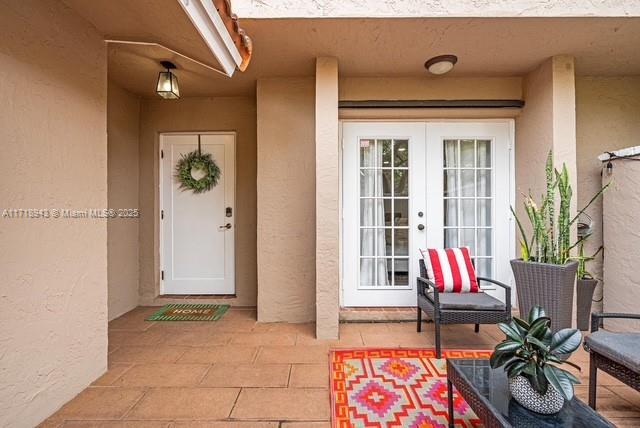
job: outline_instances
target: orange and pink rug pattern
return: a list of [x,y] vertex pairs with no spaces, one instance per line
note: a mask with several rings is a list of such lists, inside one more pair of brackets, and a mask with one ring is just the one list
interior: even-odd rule
[[[488,358],[492,351],[462,350],[444,350],[442,359],[435,359],[435,349],[402,349],[377,349],[331,350],[331,391],[332,423],[335,428],[403,427],[414,428],[439,427],[448,427],[446,367],[446,358]],[[482,424],[461,396],[454,392],[455,427],[478,427]]]

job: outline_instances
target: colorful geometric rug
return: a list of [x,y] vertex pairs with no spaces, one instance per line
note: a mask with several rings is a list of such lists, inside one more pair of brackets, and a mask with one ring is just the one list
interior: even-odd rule
[[[408,349],[376,349],[332,350],[330,354],[332,423],[334,428],[395,427],[420,428],[433,427],[448,427],[448,415],[446,371],[446,358],[488,358],[492,351],[456,350],[443,350],[443,359],[435,359],[435,349]],[[454,391],[455,427],[477,427],[482,424],[465,401]]]
[[229,305],[201,304],[167,304],[145,320],[152,321],[215,321],[222,317],[229,308]]

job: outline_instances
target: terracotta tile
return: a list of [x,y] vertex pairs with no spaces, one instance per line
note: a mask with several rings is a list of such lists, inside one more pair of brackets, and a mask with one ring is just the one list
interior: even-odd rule
[[255,421],[249,422],[236,421],[200,422],[191,421],[187,422],[175,422],[172,426],[172,428],[279,428],[279,422],[259,422]]
[[341,328],[339,334],[339,339],[333,340],[316,339],[316,335],[315,331],[309,332],[301,332],[296,335],[296,346],[308,346],[319,345],[335,347],[357,347],[365,345],[359,331],[354,330],[344,331]]
[[606,418],[618,428],[636,428],[640,426],[640,417],[632,418],[625,418],[609,417],[611,418]]
[[385,333],[381,334],[367,333],[362,333],[362,336],[365,346],[382,347],[433,347],[434,345],[433,337],[430,335],[419,333]]
[[416,323],[414,322],[408,322],[404,323],[388,323],[386,327],[387,330],[394,333],[402,333],[411,334],[417,332]]
[[138,307],[115,319],[109,322],[109,330],[120,330],[143,331],[151,327],[156,322],[150,321],[146,321],[145,319],[157,311],[160,307]]
[[144,391],[140,388],[89,387],[65,405],[54,415],[54,419],[61,419],[66,420],[73,419],[77,420],[112,419],[120,419],[142,396]]
[[111,362],[149,363],[156,362],[176,362],[180,356],[183,355],[188,348],[184,347],[163,346],[148,347],[134,346],[124,346],[115,351],[108,357]]
[[160,363],[144,364],[136,365],[131,368],[113,383],[114,386],[168,387],[185,386],[195,386],[201,381],[210,366],[205,364],[182,364]]
[[331,428],[331,422],[315,422],[305,421],[303,422],[284,422],[281,424],[281,428]]
[[64,423],[63,428],[166,428],[170,427],[171,423],[166,421],[68,421]]
[[329,388],[329,368],[328,363],[324,364],[293,364],[289,384],[290,387],[301,388]]
[[233,388],[160,388],[149,390],[136,406],[127,414],[126,419],[131,420],[145,419],[154,420],[182,420],[223,419],[229,416],[240,390]]
[[255,321],[257,320],[257,312],[255,308],[243,308],[231,307],[225,314],[223,318],[219,321],[225,321],[239,319],[249,319]]
[[214,387],[286,387],[289,378],[290,366],[286,364],[214,364],[202,381],[200,385]]
[[255,320],[251,319],[244,319],[240,318],[238,319],[220,320],[213,326],[215,330],[224,333],[248,333],[252,332],[257,324]]
[[238,333],[232,337],[230,344],[237,345],[249,345],[253,346],[270,345],[295,345],[295,334],[265,333]]
[[[607,388],[602,387],[598,387],[597,392],[597,411],[606,417],[640,417],[640,409]],[[578,398],[586,403],[588,402],[588,385],[575,385],[575,393]]]
[[109,330],[108,333],[108,344],[110,348],[114,348],[120,347],[126,344],[135,344],[135,340],[140,336],[142,332],[132,331],[113,331]]
[[348,333],[352,332],[367,333],[373,333],[380,334],[389,332],[389,329],[387,323],[373,323],[344,323],[340,324],[340,333]]
[[636,407],[640,410],[640,393],[634,389],[630,387],[625,385],[619,386],[607,386],[606,388],[618,396],[627,401]]
[[94,386],[109,386],[124,373],[132,367],[132,364],[126,363],[110,363],[107,372],[91,384]]
[[49,418],[39,424],[36,428],[61,428],[64,422],[62,420],[58,419]]
[[249,363],[253,361],[257,352],[258,348],[250,346],[242,346],[228,345],[224,346],[199,348],[193,348],[187,349],[177,362],[180,363],[220,363],[224,362],[233,363]]
[[343,333],[341,330],[339,339],[335,340],[320,340],[315,338],[315,333],[311,335],[307,334],[298,334],[296,337],[296,346],[319,346],[342,347],[362,347],[364,344],[360,332],[355,332]]
[[242,390],[232,413],[232,417],[238,419],[281,420],[329,420],[329,393],[325,390],[307,389],[273,388],[259,389],[248,388]]
[[175,331],[166,333],[163,343],[167,345],[180,346],[188,346],[203,347],[219,345],[226,345],[233,336],[232,334],[219,332],[214,330],[201,330],[197,329],[190,331]]
[[257,357],[256,362],[268,364],[275,363],[280,363],[284,364],[288,363],[295,364],[328,363],[328,347],[324,346],[265,346],[260,349]]

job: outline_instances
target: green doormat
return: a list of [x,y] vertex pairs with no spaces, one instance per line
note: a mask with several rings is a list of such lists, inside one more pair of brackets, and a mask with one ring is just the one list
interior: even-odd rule
[[200,304],[167,304],[145,320],[152,321],[215,321],[219,319],[225,314],[230,305]]

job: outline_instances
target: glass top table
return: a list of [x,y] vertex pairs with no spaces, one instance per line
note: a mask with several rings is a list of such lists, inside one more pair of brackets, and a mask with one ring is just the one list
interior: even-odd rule
[[[543,415],[527,410],[510,397],[507,375],[502,368],[494,369],[490,367],[488,359],[448,359],[447,364],[447,373],[449,393],[449,412],[451,416],[453,406],[451,390],[454,385],[460,395],[464,398],[485,426],[520,427],[534,427],[538,428],[555,427],[586,427],[593,428],[614,426],[587,405],[575,397],[571,401],[567,402],[559,413],[552,415]],[[454,426],[450,415],[450,427]]]

